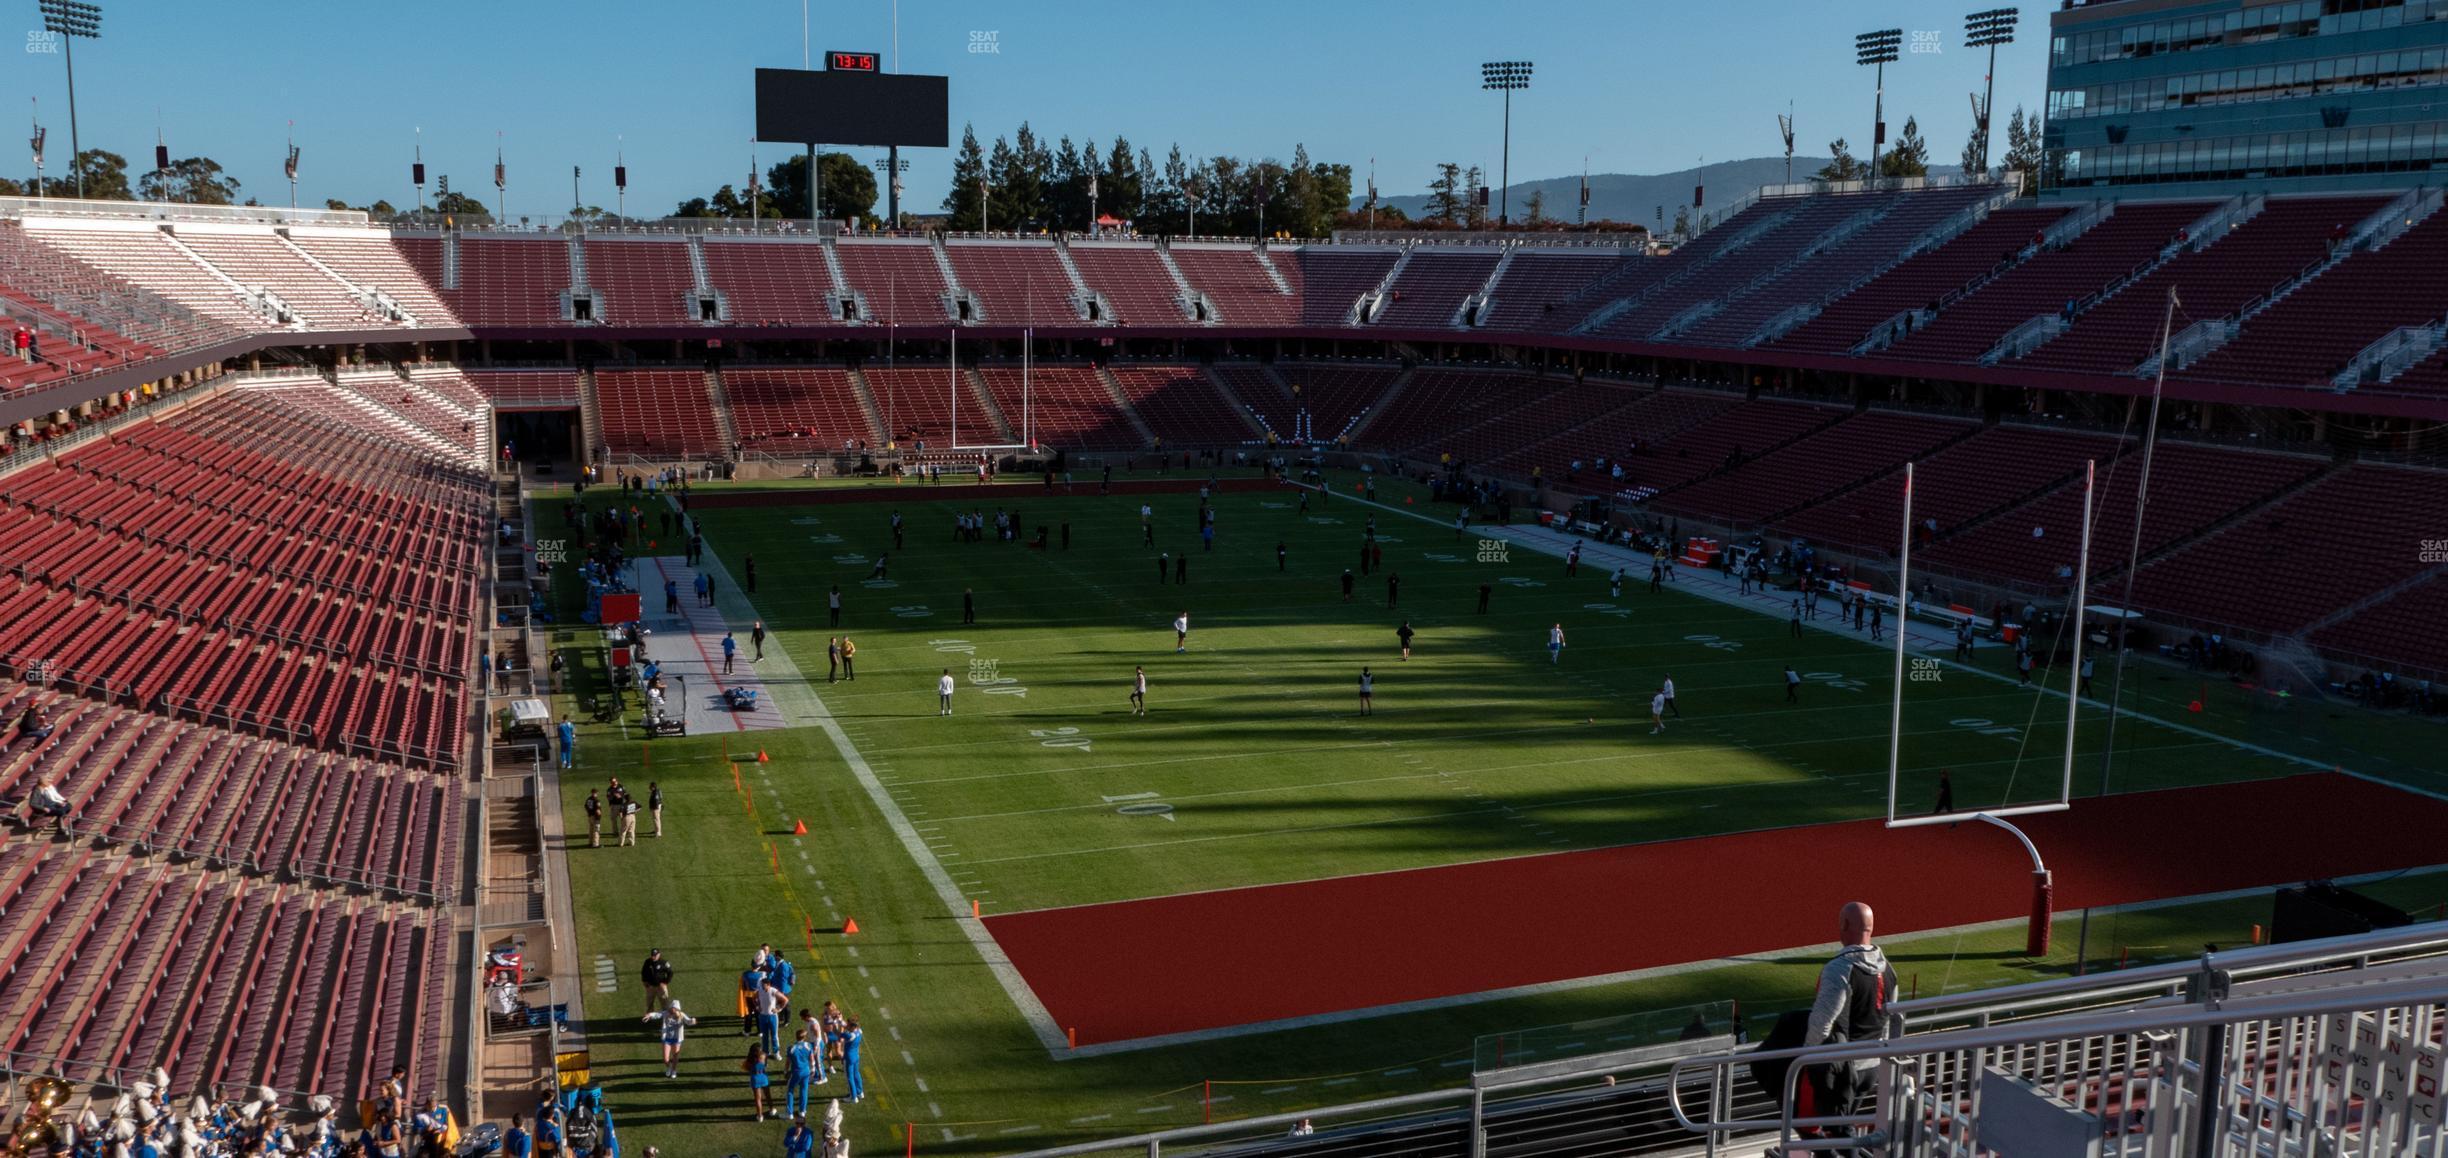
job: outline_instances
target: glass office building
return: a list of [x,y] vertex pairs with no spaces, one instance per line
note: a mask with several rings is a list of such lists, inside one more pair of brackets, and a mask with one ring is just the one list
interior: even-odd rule
[[2043,169],[2043,196],[2227,194],[2246,189],[2281,193],[2397,187],[2448,181],[2448,0],[2066,0],[2052,18]]

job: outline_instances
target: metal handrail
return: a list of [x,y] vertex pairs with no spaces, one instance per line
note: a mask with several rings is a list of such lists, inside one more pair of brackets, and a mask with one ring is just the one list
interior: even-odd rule
[[[2448,999],[2448,977],[2431,976],[2354,989],[2241,998],[2175,1007],[2115,1011],[1997,1027],[1977,1027],[1875,1041],[1752,1051],[1673,1061],[1667,1082],[1668,1104],[1678,1124],[1695,1134],[1776,1131],[1789,1139],[1796,1129],[1875,1125],[1876,1113],[1796,1118],[1794,1096],[1798,1079],[1811,1068],[1887,1062],[1918,1055],[1986,1050],[2030,1044],[2037,1035],[2048,1039],[2188,1030],[2245,1021],[2268,1021]],[[1778,1118],[1695,1122],[1687,1114],[1680,1095],[1687,1072],[1703,1075],[1699,1084],[1714,1089],[1719,1075],[1735,1067],[1775,1061],[1787,1061]],[[1843,1139],[1845,1148],[1862,1144],[1863,1138]]]
[[1336,1106],[1307,1109],[1081,1143],[1029,1152],[1018,1158],[1070,1158],[1125,1149],[1144,1149],[1151,1158],[1161,1158],[1163,1146],[1267,1130],[1321,1117],[1345,1118],[1447,1103],[1470,1103],[1471,1155],[1484,1154],[1485,1142],[1483,1134],[1488,1096],[1578,1080],[1613,1077],[1628,1069],[1653,1067],[1698,1051],[1728,1049],[1740,1043],[1734,1034],[1719,1034],[1704,1038],[1635,1047],[1556,1062],[1538,1063],[1474,1073],[1469,1083],[1461,1087],[1399,1095]]
[[[2104,998],[2132,996],[2200,975],[2207,968],[2235,975],[2255,971],[2301,970],[2352,962],[2363,964],[2375,955],[2424,951],[2448,954],[2448,927],[2433,923],[2311,942],[2261,945],[2203,954],[2200,958],[2131,967],[2104,974],[2049,979],[1992,989],[1894,1002],[1888,1010],[1900,1023],[1941,1014],[1985,1019],[2034,1002],[2096,994]],[[2329,945],[2307,953],[2307,945]]]

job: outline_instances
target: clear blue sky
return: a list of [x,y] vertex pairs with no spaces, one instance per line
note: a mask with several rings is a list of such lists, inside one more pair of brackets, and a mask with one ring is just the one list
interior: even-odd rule
[[[1498,167],[1501,98],[1477,88],[1481,60],[1530,59],[1538,65],[1532,89],[1514,96],[1513,180],[1595,171],[1656,172],[1779,150],[1774,117],[1792,102],[1799,114],[1798,164],[1840,134],[1867,154],[1872,76],[1852,62],[1852,34],[1879,26],[1938,32],[1939,53],[1905,55],[1886,78],[1891,136],[1914,113],[1940,162],[1960,153],[1986,58],[1961,46],[1961,17],[1977,0],[1727,0],[1701,5],[1635,0],[1532,5],[1445,0],[1332,4],[1301,0],[1094,6],[1036,0],[903,0],[899,7],[899,70],[949,75],[954,139],[972,121],[987,144],[1025,118],[1049,138],[1126,135],[1161,158],[1174,141],[1188,153],[1286,157],[1303,141],[1314,159],[1352,162],[1359,188],[1372,158],[1387,196],[1420,191],[1441,159]],[[267,204],[287,201],[279,164],[289,120],[304,151],[298,199],[410,202],[409,157],[420,126],[428,170],[487,200],[497,130],[509,161],[511,214],[557,214],[568,207],[570,166],[584,166],[584,199],[611,208],[615,138],[625,139],[631,214],[655,213],[745,175],[752,129],[751,69],[800,64],[801,5],[795,0],[751,0],[715,5],[526,2],[435,8],[254,0],[234,4],[104,0],[103,39],[77,45],[82,141],[121,153],[146,170],[157,122],[176,156],[211,155]],[[59,56],[25,54],[12,30],[0,92],[16,103],[0,172],[22,175],[31,97],[52,131],[49,172],[63,169],[68,150],[66,83]],[[2014,105],[2038,106],[2045,82],[2046,6],[2034,4],[1998,63],[1999,124]],[[890,0],[812,3],[812,47],[892,51]],[[948,181],[949,151],[912,150],[907,208],[936,209]],[[5,0],[27,30],[40,27],[34,0]],[[993,33],[999,52],[972,53],[973,33]],[[770,165],[787,147],[765,146],[758,158]]]

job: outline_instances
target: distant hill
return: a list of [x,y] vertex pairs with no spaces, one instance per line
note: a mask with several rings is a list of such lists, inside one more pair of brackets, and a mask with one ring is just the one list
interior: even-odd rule
[[[1703,212],[1711,212],[1762,186],[1786,181],[1786,160],[1779,156],[1710,163],[1704,167],[1662,174],[1591,173],[1589,217],[1658,226],[1657,209],[1663,206],[1665,224],[1671,224],[1678,207],[1689,203],[1695,183],[1705,183]],[[1575,212],[1580,178],[1573,175],[1514,183],[1510,188],[1511,213],[1517,221],[1526,214],[1527,199],[1534,189],[1545,193],[1545,211],[1549,217],[1571,220]],[[1387,197],[1384,202],[1416,218],[1426,211],[1430,200],[1425,194]],[[1794,181],[1805,181],[1826,162],[1823,156],[1798,154],[1793,160]],[[1959,167],[1931,165],[1931,175],[1954,175]],[[1491,192],[1491,215],[1495,210],[1497,193]]]

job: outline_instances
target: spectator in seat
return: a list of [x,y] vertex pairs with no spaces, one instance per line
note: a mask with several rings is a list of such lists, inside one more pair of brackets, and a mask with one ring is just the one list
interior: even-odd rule
[[18,723],[18,737],[39,740],[46,739],[51,735],[54,729],[48,718],[47,708],[29,704],[20,716]]
[[69,803],[59,791],[54,780],[44,779],[37,787],[28,801],[29,827],[38,827],[47,818],[64,829],[66,818],[70,810]]

